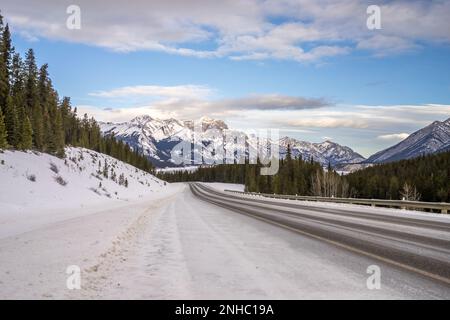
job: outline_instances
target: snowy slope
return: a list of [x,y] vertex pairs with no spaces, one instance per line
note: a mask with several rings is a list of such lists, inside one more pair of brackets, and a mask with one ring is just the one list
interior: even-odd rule
[[319,162],[323,165],[328,165],[329,162],[333,166],[340,164],[345,164],[358,163],[364,161],[365,158],[348,147],[337,144],[328,140],[321,143],[314,143],[302,141],[287,137],[280,138],[280,152],[283,157],[286,153],[289,144],[293,156],[297,156],[301,155],[304,159],[309,159],[312,157],[315,161]]
[[[181,121],[174,119],[158,119],[147,116],[140,116],[128,122],[115,124],[111,123],[100,123],[100,128],[104,134],[113,134],[118,138],[129,144],[132,148],[137,148],[150,158],[157,167],[175,166],[171,161],[171,149],[181,141],[193,141],[194,121]],[[294,155],[302,154],[303,158],[312,158],[325,166],[329,163],[333,165],[345,163],[357,163],[366,159],[349,148],[329,141],[318,143],[310,143],[286,137],[280,140],[280,157],[285,157],[287,145],[290,144],[293,148]],[[197,140],[205,146],[219,145],[224,139],[215,135],[218,131],[224,135],[231,133],[247,141],[249,149],[256,150],[258,142],[256,137],[237,130],[229,129],[225,122],[202,116],[196,123],[201,124],[201,135]],[[203,160],[211,164],[222,155],[206,155]],[[224,150],[231,150],[235,145],[225,143]],[[239,149],[240,154],[246,154],[245,145]],[[201,146],[199,142],[194,146],[194,150],[200,150]]]
[[[13,151],[3,151],[0,155],[0,226],[9,226],[0,228],[0,237],[14,233],[14,224],[24,229],[27,225],[32,226],[35,219],[39,224],[64,218],[66,214],[73,216],[81,215],[83,210],[95,207],[105,208],[128,204],[129,202],[164,193],[170,188],[168,184],[141,170],[106,155],[82,148],[66,148],[66,159],[60,159],[50,155],[41,153]],[[128,183],[128,187],[118,183],[122,174]],[[103,174],[103,170],[106,161],[108,168],[108,179]],[[112,173],[116,176],[114,181]]]
[[422,155],[446,151],[450,150],[450,118],[445,121],[436,121],[429,125],[415,132],[399,143],[391,147],[376,153],[367,159],[366,162],[371,163],[381,163],[413,158]]

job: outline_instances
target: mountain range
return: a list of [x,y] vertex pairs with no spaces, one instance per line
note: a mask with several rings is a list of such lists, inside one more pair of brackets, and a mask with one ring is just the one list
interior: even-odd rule
[[[350,148],[328,140],[320,143],[313,143],[299,140],[289,137],[282,137],[278,141],[280,156],[285,157],[289,144],[293,156],[301,156],[305,159],[311,158],[325,166],[329,164],[335,167],[356,166],[365,166],[375,163],[381,163],[411,158],[420,155],[450,150],[450,118],[442,122],[436,121],[428,126],[413,133],[404,140],[391,147],[376,153],[367,159]],[[117,123],[99,122],[102,133],[106,135],[110,134],[143,152],[157,167],[171,167],[178,166],[172,160],[171,152],[174,147],[181,142],[192,142],[194,131],[194,121],[183,121],[172,118],[166,119],[159,119],[147,115],[137,117],[128,122]],[[223,136],[229,133],[246,140],[248,150],[256,150],[258,142],[255,136],[241,131],[230,129],[224,121],[203,117],[195,122],[201,128],[193,153],[198,152],[203,147],[207,147],[219,139],[223,142]],[[192,164],[211,163],[218,160],[222,155],[213,153],[206,156],[200,157],[201,162]],[[224,149],[229,150],[235,146],[225,142]],[[246,149],[245,145],[237,149],[243,154]]]
[[418,156],[423,155],[447,151],[450,151],[450,118],[444,121],[435,121],[429,125],[413,133],[402,141],[393,146],[378,152],[368,158],[365,162],[368,163],[383,163],[413,158]]

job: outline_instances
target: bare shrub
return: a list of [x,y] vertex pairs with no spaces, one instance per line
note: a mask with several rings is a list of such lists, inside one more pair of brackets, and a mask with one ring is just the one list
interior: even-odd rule
[[59,173],[59,168],[56,166],[57,165],[51,162],[50,165],[50,170],[57,174]]
[[421,197],[421,195],[417,190],[417,188],[413,185],[406,182],[405,182],[401,191],[400,192],[401,195],[403,200],[412,201],[419,201]]
[[27,176],[26,176],[29,181],[36,182],[36,175],[32,174],[27,174]]
[[89,189],[98,195],[101,196],[101,193],[95,188],[92,187],[90,188]]
[[92,176],[98,179],[98,180],[103,181],[103,178],[97,174],[95,174],[91,173],[91,177]]
[[60,184],[60,185],[65,186],[67,185],[67,181],[65,181],[62,177],[58,175],[58,176],[55,177],[55,181]]

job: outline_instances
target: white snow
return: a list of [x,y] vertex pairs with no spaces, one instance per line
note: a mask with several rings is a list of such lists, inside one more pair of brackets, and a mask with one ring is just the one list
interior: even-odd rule
[[222,183],[202,183],[217,190],[222,191],[228,190],[244,192],[245,186],[246,185],[240,184]]
[[[66,160],[40,153],[12,151],[3,151],[0,155],[0,299],[30,298],[43,299],[72,297],[74,292],[67,289],[66,282],[67,277],[66,270],[69,265],[76,265],[81,268],[83,276],[96,269],[99,259],[112,253],[118,245],[142,231],[141,223],[158,208],[168,203],[173,195],[179,192],[181,186],[165,183],[151,175],[113,158],[90,150],[79,148],[66,148]],[[97,177],[99,160],[103,169],[105,160],[110,167],[108,179],[102,176],[101,180]],[[111,167],[113,167],[118,179],[122,173],[128,181],[128,188],[111,179]],[[62,186],[54,179],[60,175],[67,184]],[[35,175],[35,181],[28,180],[31,175]]]
[[[0,238],[12,235],[18,232],[23,232],[44,224],[74,217],[85,214],[93,210],[126,205],[130,202],[166,192],[169,186],[154,176],[106,155],[82,148],[66,148],[66,159],[62,159],[43,153],[12,151],[5,150],[0,155]],[[118,183],[121,173],[128,181],[128,188]],[[103,171],[105,160],[108,166],[108,179],[97,171]],[[111,180],[111,168],[116,173],[116,181]],[[65,181],[66,185],[62,185],[56,181],[57,176]],[[31,180],[34,175],[35,181]]]
[[[80,291],[67,289],[66,282],[69,275],[65,272],[69,266],[76,265],[81,269],[81,286],[86,289],[95,287],[96,276],[90,282],[90,274],[97,274],[97,269],[103,272],[107,271],[99,266],[104,265],[103,261],[114,258],[114,264],[121,264],[125,259],[122,255],[128,244],[136,237],[141,235],[145,231],[144,226],[159,207],[166,205],[179,190],[180,186],[172,185],[164,192],[148,194],[142,199],[125,203],[113,205],[105,200],[104,206],[91,207],[80,210],[70,210],[69,214],[58,217],[50,217],[44,212],[36,212],[48,221],[44,225],[36,224],[26,232],[16,233],[12,236],[0,238],[0,299],[53,299],[80,298]],[[105,274],[108,279],[114,278],[113,274]],[[10,226],[1,224],[2,231]],[[131,274],[129,279],[134,279],[135,274]],[[116,288],[116,282],[110,286]]]
[[200,167],[196,166],[186,166],[182,167],[173,167],[159,168],[155,170],[159,173],[161,172],[164,173],[171,173],[183,171],[191,173],[196,171]]

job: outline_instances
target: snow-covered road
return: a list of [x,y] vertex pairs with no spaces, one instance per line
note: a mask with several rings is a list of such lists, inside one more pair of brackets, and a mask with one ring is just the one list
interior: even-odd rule
[[[186,185],[178,185],[172,189],[172,194],[162,199],[143,202],[114,210],[66,221],[37,230],[0,240],[0,298],[52,298],[187,299],[269,299],[360,298],[364,299],[449,298],[450,294],[449,288],[413,274],[328,244],[219,207],[200,200],[194,196]],[[82,289],[70,291],[66,287],[65,267],[72,264],[80,265],[82,269]],[[366,272],[369,265],[378,265],[381,270],[381,289],[368,289],[366,283],[369,276]]]

